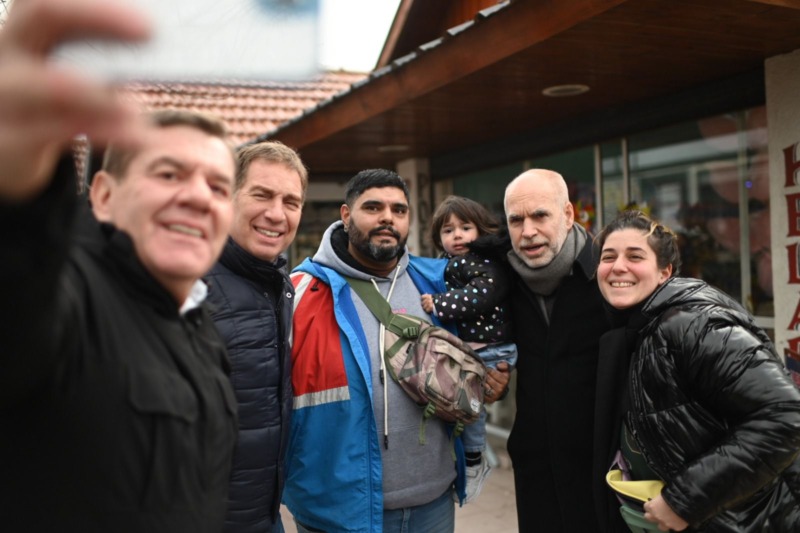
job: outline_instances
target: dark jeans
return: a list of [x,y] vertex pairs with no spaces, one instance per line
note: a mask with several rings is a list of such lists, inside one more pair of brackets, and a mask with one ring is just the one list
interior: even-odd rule
[[[383,519],[383,533],[454,533],[455,508],[452,495],[452,489],[448,489],[444,494],[430,503],[408,508],[384,510]],[[307,527],[295,520],[298,533],[324,533],[323,531]]]

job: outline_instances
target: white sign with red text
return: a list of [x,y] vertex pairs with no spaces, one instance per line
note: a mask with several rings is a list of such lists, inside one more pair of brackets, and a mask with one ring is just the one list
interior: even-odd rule
[[771,220],[776,347],[779,354],[783,356],[796,383],[800,384],[800,97],[800,50],[788,54],[774,57],[766,61],[765,76],[769,139]]

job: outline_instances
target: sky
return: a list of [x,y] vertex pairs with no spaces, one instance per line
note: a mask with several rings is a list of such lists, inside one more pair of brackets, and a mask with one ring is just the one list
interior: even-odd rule
[[[320,11],[320,24],[318,62],[324,70],[346,70],[358,72],[368,72],[373,70],[386,39],[400,0],[318,0]],[[4,15],[6,4],[10,4],[10,0],[0,0],[0,18]]]
[[320,51],[319,60],[322,67],[328,70],[336,70],[341,69],[359,72],[369,72],[374,68],[381,51],[399,4],[399,0],[320,0]]

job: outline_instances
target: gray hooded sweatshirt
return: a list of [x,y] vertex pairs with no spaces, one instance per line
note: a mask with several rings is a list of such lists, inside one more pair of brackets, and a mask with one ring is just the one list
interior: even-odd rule
[[[379,337],[380,323],[351,288],[352,297],[369,346],[372,378],[372,404],[382,456],[384,509],[396,509],[416,506],[429,503],[443,494],[452,484],[456,476],[452,445],[444,423],[436,418],[428,419],[425,428],[425,444],[420,444],[420,426],[422,422],[422,410],[388,375],[383,386],[380,381]],[[421,294],[406,271],[409,260],[407,247],[395,270],[387,277],[373,276],[350,266],[338,256],[332,244],[333,237],[343,238],[343,222],[337,221],[327,229],[313,261],[332,269],[345,276],[367,280],[374,279],[385,298],[388,294],[393,278],[397,275],[390,302],[393,311],[406,313],[421,317],[428,317],[421,305]],[[388,388],[388,450],[384,445],[384,386]]]

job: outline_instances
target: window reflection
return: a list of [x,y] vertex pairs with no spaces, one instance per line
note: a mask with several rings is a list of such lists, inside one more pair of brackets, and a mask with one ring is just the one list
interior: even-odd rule
[[[756,315],[774,316],[772,285],[768,163],[766,108],[762,106],[742,113],[737,116],[723,115],[702,120],[697,123],[708,143],[721,152],[729,152],[738,148],[740,157],[736,162],[718,164],[710,170],[710,184],[720,203],[729,209],[720,215],[709,220],[708,227],[712,236],[733,253],[750,255],[751,259],[751,306]],[[743,227],[739,222],[740,187],[744,187],[744,199],[747,203],[746,215],[747,225]],[[743,229],[749,236],[747,243],[749,250],[741,250],[740,238]]]
[[[679,232],[682,242],[683,274],[703,279],[743,302],[755,315],[774,316],[771,271],[768,168],[766,111],[763,106],[739,113],[715,116],[629,137],[630,197],[632,203]],[[604,168],[619,158],[604,159]],[[740,197],[747,203],[745,209],[740,209]],[[742,274],[743,267],[747,281],[743,285]]]

